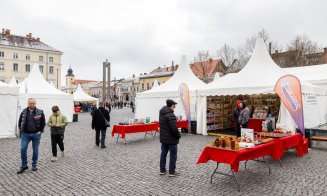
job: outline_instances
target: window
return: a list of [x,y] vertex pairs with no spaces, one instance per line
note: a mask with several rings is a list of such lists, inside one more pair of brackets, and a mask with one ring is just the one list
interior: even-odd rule
[[15,63],[13,65],[13,71],[18,72],[18,65],[19,64]]
[[26,72],[30,72],[30,64],[26,64],[25,66],[25,70]]
[[138,93],[139,90],[139,87],[136,88]]
[[151,89],[150,88],[150,86],[148,82],[147,84],[147,90]]
[[0,57],[4,57],[4,52],[0,51]]
[[43,73],[43,69],[44,69],[43,65],[40,65],[39,68],[40,72]]
[[26,60],[30,60],[30,54],[26,54]]
[[49,62],[53,62],[53,57],[49,57]]
[[142,83],[142,90],[144,90],[144,83]]
[[52,66],[49,67],[49,72],[50,74],[54,74],[54,67]]
[[39,56],[39,61],[43,62],[41,61],[43,61],[43,56]]
[[158,85],[160,85],[160,82],[158,82]]
[[154,86],[154,82],[152,82],[152,88]]
[[4,63],[2,62],[0,62],[0,71],[4,71]]
[[18,59],[18,53],[13,53],[13,57],[14,59]]

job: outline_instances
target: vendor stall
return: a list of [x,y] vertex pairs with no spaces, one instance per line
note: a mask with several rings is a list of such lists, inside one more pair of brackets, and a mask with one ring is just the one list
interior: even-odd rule
[[[99,99],[97,98],[95,98],[85,93],[82,88],[80,84],[79,84],[73,95],[74,96],[74,100],[75,112],[81,112],[81,108],[80,104],[89,105],[89,108],[91,108],[91,106],[97,106],[98,108],[99,103]],[[85,106],[83,111],[89,109],[85,109]]]
[[[295,125],[290,115],[287,111],[277,95],[274,91],[274,87],[279,78],[289,74],[278,66],[271,58],[266,49],[265,44],[262,39],[258,39],[252,55],[246,66],[238,73],[230,75],[229,74],[207,85],[207,87],[197,90],[197,133],[207,135],[211,131],[218,132],[227,129],[233,129],[233,124],[231,116],[232,109],[236,106],[235,103],[238,99],[246,100],[250,110],[252,111],[252,118],[259,119],[265,119],[269,115],[274,117],[278,126],[295,130]],[[321,108],[327,108],[327,94],[326,90],[309,83],[301,81],[303,100],[308,100],[303,102],[304,118],[304,123],[306,128],[314,127],[327,122],[327,111]],[[255,129],[260,129],[260,125],[255,124]]]

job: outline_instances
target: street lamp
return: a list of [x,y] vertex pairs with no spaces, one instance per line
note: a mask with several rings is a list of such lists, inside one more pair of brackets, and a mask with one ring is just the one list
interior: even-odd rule
[[57,89],[60,90],[59,87],[59,83],[58,76],[59,78],[58,73],[59,69],[57,67],[56,71],[57,69]]

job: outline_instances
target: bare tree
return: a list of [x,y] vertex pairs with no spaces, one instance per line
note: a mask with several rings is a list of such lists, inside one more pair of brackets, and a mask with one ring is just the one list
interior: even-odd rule
[[236,54],[235,50],[228,45],[227,44],[223,44],[225,45],[217,52],[218,59],[219,58],[223,61],[224,65],[226,65],[228,67],[232,65],[236,59],[237,54]]
[[295,50],[296,52],[297,50],[300,55],[310,54],[319,52],[320,49],[319,48],[317,43],[311,40],[305,35],[300,36],[298,35],[292,40],[290,42],[287,47],[289,51]]
[[268,49],[269,47],[269,43],[271,43],[271,51],[280,50],[281,48],[277,42],[272,41],[268,32],[264,29],[263,29],[257,33],[253,35],[249,38],[247,39],[244,47],[247,54],[250,55],[251,55],[255,46],[256,42],[256,41],[258,38],[262,38],[265,43]]

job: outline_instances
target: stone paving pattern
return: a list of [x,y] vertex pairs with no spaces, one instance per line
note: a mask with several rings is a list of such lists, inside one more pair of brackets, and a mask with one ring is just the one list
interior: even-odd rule
[[[253,195],[275,195],[327,195],[327,150],[311,149],[308,155],[302,158],[296,157],[295,152],[287,152],[282,161],[282,167],[270,158],[268,160],[272,168],[272,174],[269,175],[267,167],[261,163],[253,162],[248,162],[248,166],[245,170],[242,163],[238,176],[241,183],[241,193],[237,189],[232,178],[216,175],[213,180],[213,184],[210,184],[210,176],[217,165],[213,162],[197,165],[195,164],[204,146],[209,145],[213,137],[187,134],[183,135],[180,141],[178,152],[177,169],[181,172],[181,176],[172,179],[167,176],[159,176],[160,143],[157,136],[154,141],[149,135],[144,141],[144,133],[127,134],[127,142],[125,146],[122,141],[116,144],[116,138],[111,138],[111,129],[107,130],[106,149],[101,149],[95,146],[94,131],[90,128],[91,117],[89,113],[79,114],[79,122],[71,123],[67,126],[64,138],[66,158],[61,158],[55,163],[50,162],[51,156],[50,134],[48,127],[42,136],[39,155],[38,171],[31,172],[31,143],[28,150],[29,160],[29,170],[21,175],[15,174],[20,166],[20,139],[16,138],[6,139],[0,139],[0,195],[115,195]],[[112,123],[117,123],[133,115],[129,109],[115,110],[111,112]],[[225,172],[229,172],[229,166],[223,165],[219,168]]]

